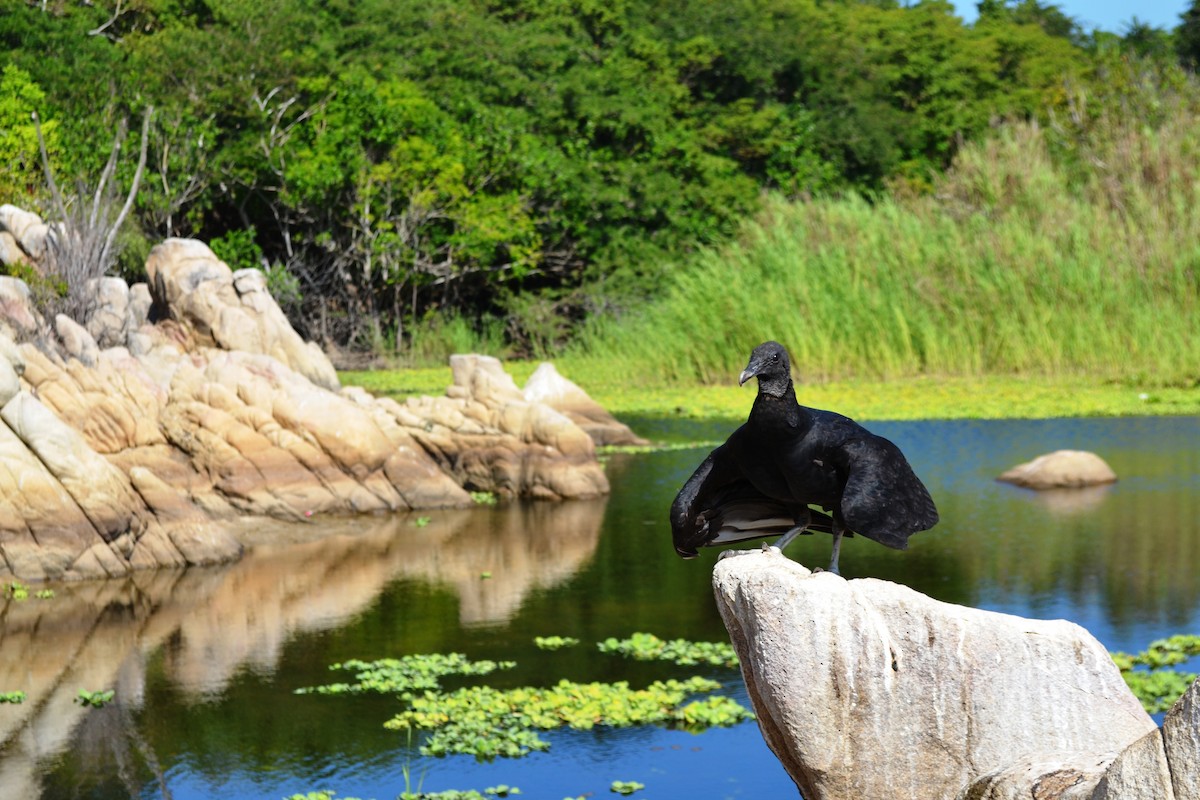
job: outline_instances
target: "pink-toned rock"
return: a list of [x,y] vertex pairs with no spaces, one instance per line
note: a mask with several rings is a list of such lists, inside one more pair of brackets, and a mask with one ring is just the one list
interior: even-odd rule
[[1060,450],[1036,458],[1032,461],[1015,466],[998,476],[998,480],[1033,489],[1075,488],[1100,485],[1115,482],[1118,478],[1107,463],[1097,455],[1088,451]]

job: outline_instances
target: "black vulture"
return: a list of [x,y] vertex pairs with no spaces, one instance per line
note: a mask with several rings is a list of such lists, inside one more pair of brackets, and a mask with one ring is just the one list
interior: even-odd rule
[[841,537],[857,533],[894,549],[906,549],[908,537],[939,522],[935,503],[897,446],[842,415],[797,404],[786,349],[772,340],[756,347],[739,379],[739,386],[757,376],[758,392],[747,421],[710,453],[680,490],[670,510],[675,550],[684,558],[697,557],[697,548],[780,534],[775,546],[781,550],[797,536],[816,530],[832,533],[834,540],[829,571],[837,573]]

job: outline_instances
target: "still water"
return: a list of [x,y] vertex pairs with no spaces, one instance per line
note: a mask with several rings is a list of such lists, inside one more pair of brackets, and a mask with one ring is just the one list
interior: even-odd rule
[[[550,752],[481,764],[468,757],[422,758],[414,743],[381,727],[400,707],[388,697],[295,696],[293,689],[347,678],[326,668],[340,660],[443,651],[518,662],[517,668],[488,676],[494,686],[547,685],[560,679],[647,682],[707,673],[748,706],[738,673],[636,663],[596,652],[595,642],[640,631],[695,640],[726,640],[708,584],[715,551],[685,563],[672,551],[666,513],[672,497],[707,448],[612,456],[607,465],[613,494],[597,501],[520,505],[245,531],[253,546],[242,562],[222,568],[139,575],[125,581],[57,586],[52,600],[0,601],[0,691],[24,690],[29,698],[21,705],[0,705],[0,798],[141,798],[152,799],[275,798],[326,788],[345,796],[390,800],[401,792],[517,786],[529,800],[608,796],[612,781],[639,781],[646,800],[796,797],[795,787],[764,745],[754,722],[695,735],[656,728],[552,733]],[[876,423],[870,427],[901,445],[937,500],[943,521],[898,553],[857,537],[846,541],[840,562],[845,577],[870,576],[901,582],[940,600],[1041,618],[1065,618],[1083,624],[1109,649],[1136,651],[1162,635],[1200,631],[1200,420],[1195,417],[1086,420]],[[1039,494],[994,482],[994,475],[1015,464],[1059,447],[1095,450],[1122,476],[1118,484],[1095,490]],[[724,439],[730,425],[634,421],[638,433],[668,442]],[[796,541],[788,554],[806,565],[824,565],[830,550],[827,535]],[[116,689],[113,704],[88,711],[73,701],[79,690]],[[578,637],[582,645],[553,653],[537,649],[532,639],[546,634]]]

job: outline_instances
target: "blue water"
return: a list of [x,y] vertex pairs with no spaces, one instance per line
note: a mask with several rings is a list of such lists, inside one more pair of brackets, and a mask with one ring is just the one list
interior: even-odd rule
[[[642,782],[636,799],[794,797],[797,791],[751,723],[696,734],[653,728],[548,733],[549,752],[482,764],[469,757],[429,758],[381,724],[402,708],[394,698],[294,696],[294,688],[344,679],[326,668],[337,660],[460,651],[472,658],[515,659],[517,668],[487,677],[496,686],[547,685],[560,679],[647,682],[698,672],[670,665],[634,663],[595,651],[596,641],[639,631],[698,640],[725,639],[709,586],[715,551],[685,563],[672,550],[665,514],[673,495],[707,450],[698,448],[610,457],[611,497],[582,503],[532,504],[311,525],[290,544],[272,544],[268,533],[239,565],[97,585],[56,587],[56,599],[0,608],[1,690],[25,689],[27,704],[0,708],[0,797],[193,799],[278,798],[324,788],[360,798],[391,799],[404,790],[482,789],[506,783],[531,800],[608,795],[613,780]],[[1158,637],[1200,630],[1200,424],[1196,417],[1033,421],[876,423],[870,426],[902,448],[938,502],[943,522],[898,553],[857,537],[846,542],[840,563],[845,577],[871,576],[904,583],[940,600],[1039,618],[1067,618],[1084,626],[1111,650],[1138,651]],[[1121,477],[1116,485],[1095,491],[1044,495],[995,482],[997,473],[1037,455],[1063,447],[1099,452]],[[731,425],[634,421],[641,434],[668,440],[721,440]],[[787,553],[804,564],[823,565],[830,555],[828,536],[797,540]],[[78,689],[116,688],[117,703],[87,712],[70,700]],[[550,653],[536,648],[532,638],[547,635],[577,636],[580,646]],[[749,705],[737,671],[710,670],[730,694]]]

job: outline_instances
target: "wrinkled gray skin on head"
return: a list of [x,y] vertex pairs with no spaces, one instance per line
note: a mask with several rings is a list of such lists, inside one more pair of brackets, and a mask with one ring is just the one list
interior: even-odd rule
[[748,365],[739,376],[739,385],[743,385],[753,377],[758,377],[760,391],[778,397],[783,395],[791,381],[789,357],[785,348],[776,341],[768,341],[753,349]]

